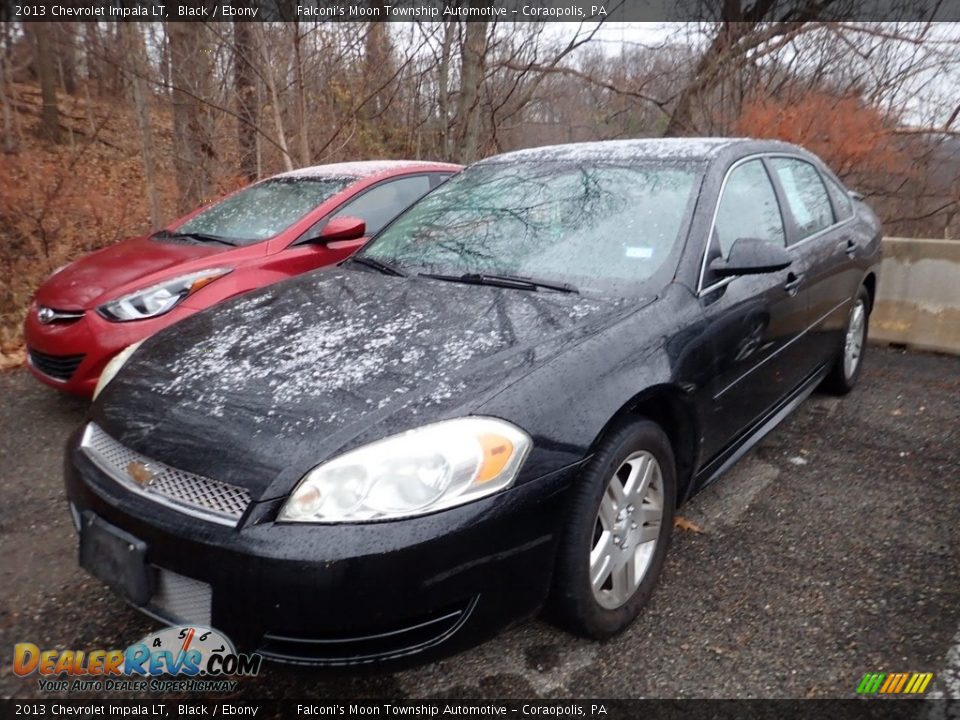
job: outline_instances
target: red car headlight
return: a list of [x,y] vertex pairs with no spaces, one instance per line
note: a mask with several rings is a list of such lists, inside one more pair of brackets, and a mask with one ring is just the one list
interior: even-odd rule
[[170,311],[183,300],[210,283],[230,272],[231,268],[213,268],[178,277],[107,302],[98,308],[98,312],[107,319],[113,321],[130,321],[155,317]]

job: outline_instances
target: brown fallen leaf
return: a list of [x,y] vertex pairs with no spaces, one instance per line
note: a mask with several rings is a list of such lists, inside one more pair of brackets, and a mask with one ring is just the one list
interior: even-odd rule
[[674,519],[674,527],[678,528],[683,531],[692,532],[696,534],[704,534],[704,530],[694,523],[681,516],[677,515]]
[[0,351],[0,371],[16,368],[22,366],[26,360],[26,349],[22,347],[17,349],[8,351]]

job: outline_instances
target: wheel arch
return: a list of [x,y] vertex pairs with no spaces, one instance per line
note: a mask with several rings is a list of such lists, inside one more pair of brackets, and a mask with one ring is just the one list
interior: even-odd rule
[[591,455],[612,429],[632,420],[647,419],[659,425],[670,441],[676,462],[677,480],[677,503],[678,507],[689,496],[696,466],[699,432],[699,424],[692,404],[682,389],[669,383],[649,387],[631,398],[620,407],[606,423],[591,445]]
[[862,286],[865,287],[868,293],[870,306],[867,312],[872,311],[875,304],[877,285],[877,277],[875,272],[871,271],[863,278]]

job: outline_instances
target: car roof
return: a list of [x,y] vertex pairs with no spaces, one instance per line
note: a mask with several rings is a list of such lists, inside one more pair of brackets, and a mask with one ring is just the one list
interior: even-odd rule
[[780,141],[722,137],[680,137],[676,138],[651,138],[601,141],[547,146],[520,150],[491,157],[477,164],[521,162],[598,160],[620,161],[646,159],[712,160],[726,154],[744,154],[783,151],[797,152],[800,147]]
[[374,160],[370,161],[343,162],[305,167],[275,175],[270,178],[317,178],[346,177],[359,179],[382,174],[390,174],[406,170],[411,171],[421,170],[428,171],[448,171],[455,172],[459,170],[460,166],[446,163],[406,160]]

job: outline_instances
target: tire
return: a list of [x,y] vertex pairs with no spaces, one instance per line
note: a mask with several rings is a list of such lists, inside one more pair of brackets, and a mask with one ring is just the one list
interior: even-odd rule
[[[676,498],[676,474],[674,457],[669,440],[659,426],[647,420],[638,420],[617,426],[604,439],[572,488],[564,532],[560,540],[549,609],[552,619],[561,627],[575,634],[594,639],[605,639],[620,633],[635,620],[649,599],[662,569],[671,536]],[[627,491],[618,504],[614,499],[616,486]],[[605,578],[596,591],[591,580],[592,576]],[[636,478],[636,494],[631,493],[631,470]],[[659,498],[659,526],[653,524]],[[648,489],[642,488],[649,467]],[[602,502],[605,515],[599,517]],[[599,560],[606,554],[609,562]]]
[[[865,287],[861,286],[851,307],[840,348],[833,366],[824,381],[823,386],[827,391],[837,395],[846,395],[854,388],[860,376],[867,347],[867,340],[871,307],[869,294]],[[859,336],[859,346],[856,337]],[[855,319],[860,317],[859,322]],[[856,336],[850,334],[855,332]]]

